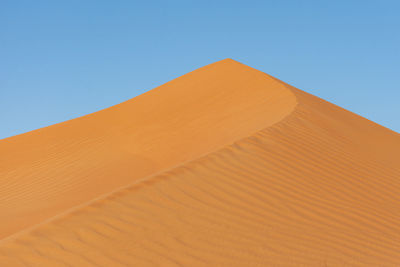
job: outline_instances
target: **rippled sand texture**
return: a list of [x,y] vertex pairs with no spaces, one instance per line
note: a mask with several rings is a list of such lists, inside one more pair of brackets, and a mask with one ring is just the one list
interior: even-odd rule
[[256,70],[231,60],[224,60],[192,72],[136,98],[111,108],[77,119],[0,141],[0,229],[3,239],[0,243],[0,266],[400,266],[400,138],[398,134],[345,110],[292,87]]

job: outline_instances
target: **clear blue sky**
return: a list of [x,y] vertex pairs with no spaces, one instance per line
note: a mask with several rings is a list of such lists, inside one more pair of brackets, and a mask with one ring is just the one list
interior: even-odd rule
[[226,58],[232,58],[275,76],[299,88],[328,100],[396,131],[400,132],[400,0],[379,0],[295,1],[274,0],[252,1],[204,1],[136,1],[76,0],[60,1],[2,0],[0,7],[0,139],[90,113],[126,100],[204,65]]

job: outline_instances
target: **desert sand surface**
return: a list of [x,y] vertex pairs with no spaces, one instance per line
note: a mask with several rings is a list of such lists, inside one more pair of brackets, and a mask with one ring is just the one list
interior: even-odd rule
[[0,266],[400,266],[400,135],[375,123],[302,91],[264,73],[230,59],[226,59],[196,70],[119,105],[72,120],[16,136],[0,140]]

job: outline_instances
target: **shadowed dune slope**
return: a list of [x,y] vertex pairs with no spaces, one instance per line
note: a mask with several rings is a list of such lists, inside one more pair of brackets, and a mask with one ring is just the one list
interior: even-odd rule
[[[400,135],[318,98],[303,92],[267,75],[231,60],[225,60],[208,66],[186,75],[146,94],[112,108],[78,119],[1,141],[0,152],[7,151],[13,156],[7,158],[2,152],[1,179],[2,198],[1,214],[5,216],[0,225],[4,238],[0,243],[0,264],[7,266],[400,266]],[[126,114],[140,109],[141,114]],[[181,104],[171,106],[176,101]]]

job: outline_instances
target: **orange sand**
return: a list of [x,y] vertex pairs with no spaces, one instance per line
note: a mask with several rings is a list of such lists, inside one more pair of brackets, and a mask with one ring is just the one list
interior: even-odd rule
[[207,66],[185,75],[151,91],[121,104],[86,116],[0,141],[0,266],[254,266],[400,266],[400,138],[398,134],[334,105],[292,87],[268,75],[232,60],[228,59]]

